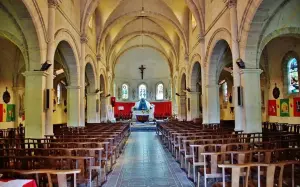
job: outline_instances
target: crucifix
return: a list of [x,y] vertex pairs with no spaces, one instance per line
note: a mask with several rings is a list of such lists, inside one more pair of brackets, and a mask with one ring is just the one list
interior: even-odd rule
[[143,80],[144,70],[146,69],[143,64],[142,66],[141,64],[141,68],[140,66],[139,68],[141,72],[141,76]]

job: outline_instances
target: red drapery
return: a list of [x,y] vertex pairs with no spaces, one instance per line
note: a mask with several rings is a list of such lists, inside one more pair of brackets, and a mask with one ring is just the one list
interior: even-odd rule
[[[115,102],[114,113],[116,118],[128,119],[131,118],[131,108],[136,104],[133,102]],[[172,112],[172,105],[170,101],[166,101],[168,102],[152,102],[150,103],[155,105],[155,110],[154,114],[155,118],[165,118],[171,116]]]
[[165,118],[171,116],[172,110],[172,106],[171,102],[152,102],[150,103],[155,105],[155,109],[154,114],[155,118]]

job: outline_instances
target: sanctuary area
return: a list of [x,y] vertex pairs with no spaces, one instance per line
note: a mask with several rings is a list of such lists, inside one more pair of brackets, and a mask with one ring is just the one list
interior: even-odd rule
[[300,42],[300,0],[0,0],[0,187],[92,187],[96,186],[111,187],[250,187],[300,187],[300,90],[299,86]]

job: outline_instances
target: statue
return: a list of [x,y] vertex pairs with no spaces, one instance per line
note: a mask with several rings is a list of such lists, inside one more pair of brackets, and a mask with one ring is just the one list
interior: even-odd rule
[[137,120],[137,116],[147,116],[149,121],[153,121],[154,119],[154,117],[155,105],[149,103],[146,99],[142,98],[141,100],[135,103],[134,107],[132,107],[132,118],[133,120]]

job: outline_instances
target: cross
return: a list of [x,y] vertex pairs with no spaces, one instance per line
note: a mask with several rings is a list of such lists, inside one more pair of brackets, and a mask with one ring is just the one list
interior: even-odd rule
[[145,65],[141,65],[141,67],[139,67],[140,71],[141,71],[141,76],[143,80],[143,78],[144,70],[147,69],[143,66]]

